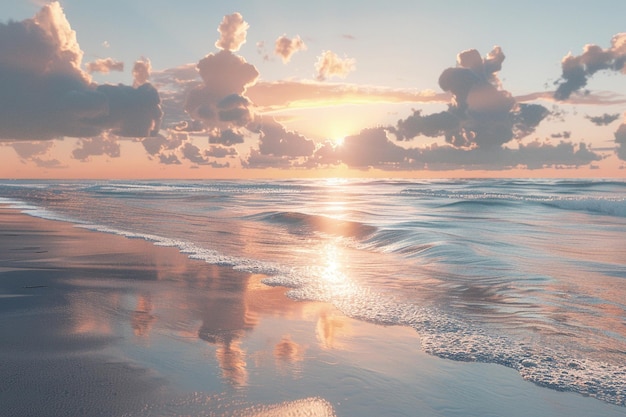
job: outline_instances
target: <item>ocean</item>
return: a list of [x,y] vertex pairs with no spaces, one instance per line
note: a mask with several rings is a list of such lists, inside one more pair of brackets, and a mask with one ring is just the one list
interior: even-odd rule
[[592,180],[359,180],[325,179],[320,180],[246,181],[0,181],[0,201],[33,216],[68,222],[82,228],[150,241],[155,245],[174,247],[191,258],[265,276],[265,285],[289,287],[288,296],[297,300],[315,300],[331,303],[348,316],[373,323],[407,326],[416,330],[422,351],[450,360],[495,363],[517,370],[523,378],[547,388],[578,393],[626,407],[626,181]]

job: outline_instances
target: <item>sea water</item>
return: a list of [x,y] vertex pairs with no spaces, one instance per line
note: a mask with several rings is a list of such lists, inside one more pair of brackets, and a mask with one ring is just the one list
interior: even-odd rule
[[266,276],[264,284],[289,287],[288,295],[294,299],[328,301],[351,317],[376,323],[410,326],[418,332],[421,350],[443,358],[500,364],[517,370],[523,378],[545,387],[592,396],[610,403],[626,406],[626,181],[576,180],[418,180],[167,181],[5,181],[0,182],[0,201],[34,216],[70,222],[79,227],[151,241],[156,245],[175,247],[192,258]]

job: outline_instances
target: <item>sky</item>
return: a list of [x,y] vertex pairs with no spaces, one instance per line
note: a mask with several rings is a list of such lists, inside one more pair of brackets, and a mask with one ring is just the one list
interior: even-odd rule
[[81,0],[0,0],[0,178],[176,179],[351,177],[455,178],[462,177],[626,177],[626,3],[612,1],[421,1],[331,1],[301,2],[272,0],[216,1],[115,0],[92,2]]

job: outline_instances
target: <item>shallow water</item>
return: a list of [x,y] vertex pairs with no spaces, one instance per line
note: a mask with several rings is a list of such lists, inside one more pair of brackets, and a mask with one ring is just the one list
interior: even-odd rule
[[152,241],[157,245],[174,246],[190,257],[237,270],[268,275],[263,283],[289,287],[292,299],[328,301],[351,317],[378,323],[407,325],[418,331],[419,348],[430,354],[461,361],[497,363],[518,371],[524,378],[542,386],[589,395],[614,404],[626,404],[626,181],[557,180],[375,181],[312,180],[308,181],[114,182],[20,181],[0,183],[0,202],[8,203],[34,216],[67,221],[86,228]]

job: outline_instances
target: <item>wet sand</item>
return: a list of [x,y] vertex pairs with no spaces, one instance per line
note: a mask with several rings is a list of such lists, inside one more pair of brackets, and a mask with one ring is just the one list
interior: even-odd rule
[[495,365],[453,362],[425,355],[419,348],[419,337],[412,329],[381,326],[349,319],[327,304],[288,300],[284,288],[264,286],[261,276],[191,260],[173,248],[157,247],[148,242],[84,230],[67,223],[37,219],[0,205],[0,400],[2,416],[184,416],[281,416],[522,416],[531,415],[554,416],[626,416],[626,409],[574,394],[552,391],[524,381],[516,371]]

